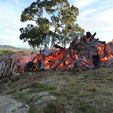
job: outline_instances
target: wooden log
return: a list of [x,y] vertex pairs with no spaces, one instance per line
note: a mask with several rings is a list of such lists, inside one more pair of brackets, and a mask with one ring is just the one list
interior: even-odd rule
[[63,63],[68,54],[72,51],[70,50],[76,47],[75,46],[80,42],[78,42],[78,38],[75,38],[70,45],[70,46],[66,51],[66,52],[59,62],[53,69],[54,70],[56,70],[59,66],[62,62]]
[[67,49],[65,48],[64,48],[58,45],[59,44],[54,44],[54,47],[57,48],[58,48],[64,51]]
[[1,78],[4,71],[5,63],[6,62],[2,61],[0,63],[0,78]]
[[10,64],[8,60],[6,60],[6,64],[4,68],[4,72],[3,73],[2,78],[6,78],[10,73]]
[[6,79],[4,80],[8,79],[8,80],[13,78],[16,77],[17,73],[17,70],[16,59],[5,59],[1,60],[4,62],[4,65],[1,66],[0,73],[0,80],[3,80]]

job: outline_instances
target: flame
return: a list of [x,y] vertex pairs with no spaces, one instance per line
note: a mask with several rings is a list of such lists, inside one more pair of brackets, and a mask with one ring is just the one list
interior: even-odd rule
[[[46,70],[50,70],[54,68],[60,61],[63,57],[65,55],[66,49],[62,49],[62,48],[56,51],[55,49],[53,53],[52,51],[52,54],[48,56],[44,56],[40,54],[35,54],[26,56],[22,55],[19,55],[18,60],[18,62],[20,66],[20,71],[23,71],[24,69],[25,64],[28,62],[33,60],[33,61],[36,65],[40,59],[41,60],[44,62],[45,68]],[[77,55],[73,49],[72,49],[69,55],[68,54],[66,58],[65,58],[64,62],[59,65],[58,69],[70,69],[74,67],[76,63],[77,60],[78,62],[79,58],[78,53]],[[98,50],[98,54],[100,55],[100,61],[103,62],[109,62],[112,57],[113,59],[113,55],[110,51],[110,50],[109,46],[106,46],[106,50],[107,54],[105,55],[104,56],[105,46],[104,44],[99,44],[96,46]],[[90,66],[90,62],[88,58],[87,57],[83,57],[80,61],[80,66],[82,66],[86,67]]]
[[105,57],[104,55],[104,51],[105,47],[104,49],[104,44],[101,44],[97,46],[98,52],[99,53],[101,62],[109,62],[112,57],[113,59],[113,56],[107,43],[106,46],[106,51],[107,53]]

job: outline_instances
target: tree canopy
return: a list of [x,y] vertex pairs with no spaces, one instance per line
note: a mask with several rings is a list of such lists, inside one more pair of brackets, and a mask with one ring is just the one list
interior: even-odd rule
[[29,45],[33,46],[34,47],[38,47],[41,45],[46,45],[47,47],[47,44],[60,43],[65,45],[69,40],[69,35],[72,33],[82,33],[85,31],[76,23],[77,19],[78,14],[79,16],[79,12],[78,8],[73,5],[69,5],[71,4],[67,1],[69,0],[37,0],[37,1],[32,3],[29,7],[25,8],[21,15],[21,20],[22,22],[31,21],[35,23],[36,24],[29,24],[24,28],[20,28],[20,33],[21,31],[20,38],[21,40],[28,41]]

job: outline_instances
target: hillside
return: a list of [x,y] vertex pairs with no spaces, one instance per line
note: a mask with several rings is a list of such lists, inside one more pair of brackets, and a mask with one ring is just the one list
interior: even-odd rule
[[18,50],[22,48],[18,48],[10,45],[0,45],[0,49],[17,49]]
[[[28,72],[23,74],[17,80],[11,81],[7,83],[0,83],[0,98],[6,98],[8,94],[9,95],[15,100],[24,104],[28,107],[24,109],[29,111],[29,113],[113,113],[113,108],[112,110],[113,102],[113,68],[99,68],[101,69],[93,70],[88,70],[80,72],[78,72],[74,70],[67,72],[55,72],[45,71],[34,73]],[[4,105],[3,101],[0,101],[0,105]],[[25,112],[18,112],[21,113],[27,113],[27,111]],[[12,104],[11,105],[9,101],[9,106],[13,105]],[[14,104],[13,109],[15,105],[16,107],[18,107]],[[4,113],[3,110],[2,113]],[[8,101],[7,104],[8,106]]]

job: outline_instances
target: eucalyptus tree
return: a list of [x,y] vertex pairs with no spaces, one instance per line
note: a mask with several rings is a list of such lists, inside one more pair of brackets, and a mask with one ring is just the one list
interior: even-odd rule
[[79,11],[78,8],[73,5],[70,5],[69,1],[67,0],[37,0],[37,1],[32,3],[31,5],[24,9],[21,15],[21,21],[24,22],[30,21],[34,23],[35,24],[29,24],[25,27],[20,29],[21,34],[20,35],[20,39],[26,42],[26,40],[29,44],[30,45],[34,47],[38,47],[42,45],[49,46],[54,44],[55,43],[59,43],[64,44],[64,47],[69,40],[69,35],[72,33],[83,33],[84,31],[77,23],[77,16],[79,15]]

